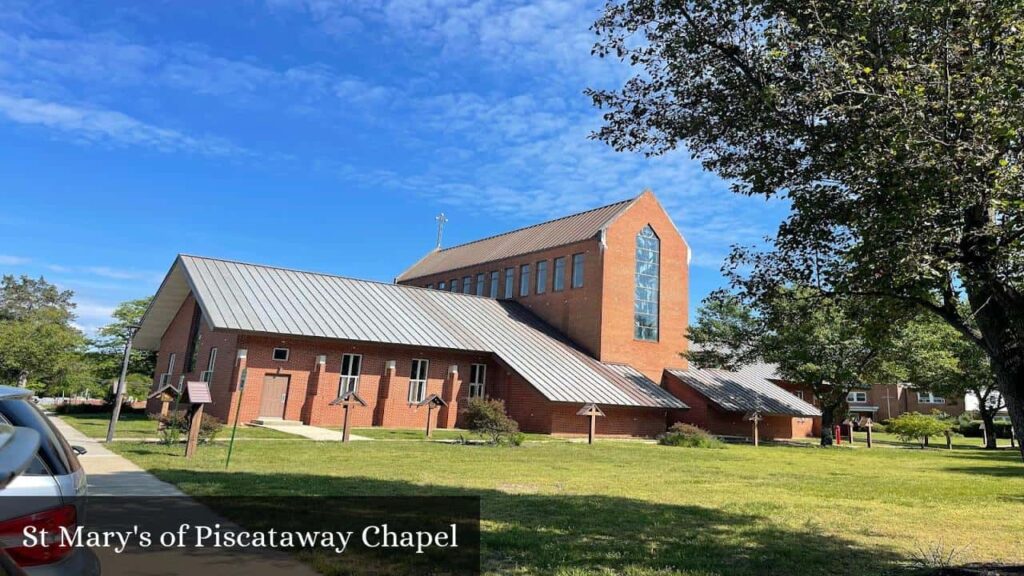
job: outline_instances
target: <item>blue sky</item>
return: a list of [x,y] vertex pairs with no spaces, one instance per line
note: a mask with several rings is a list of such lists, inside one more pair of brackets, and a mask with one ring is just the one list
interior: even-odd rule
[[226,2],[0,2],[0,273],[41,275],[77,293],[79,324],[88,331],[106,322],[115,303],[153,293],[176,253],[184,252],[382,280],[389,280],[433,246],[436,213],[448,213],[447,246],[634,196],[648,187],[662,200],[694,250],[691,290],[692,305],[722,282],[718,269],[731,244],[753,244],[774,231],[785,207],[729,193],[725,184],[682,152],[655,159],[614,151],[586,137],[601,120],[582,93],[586,87],[615,87],[629,72],[623,65],[589,56],[594,36],[588,29],[602,3],[585,0],[518,1],[514,0],[281,0]]

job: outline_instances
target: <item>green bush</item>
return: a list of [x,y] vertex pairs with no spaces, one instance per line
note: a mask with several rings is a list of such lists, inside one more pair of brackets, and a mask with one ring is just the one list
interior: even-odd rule
[[888,428],[886,424],[880,422],[876,422],[872,424],[872,431],[875,433],[884,433],[888,432]]
[[496,399],[475,398],[469,401],[463,412],[467,429],[487,439],[490,444],[505,444],[515,446],[522,444],[523,440],[523,435],[519,433],[518,423],[507,415],[503,401]]
[[[159,435],[162,443],[168,445],[177,443],[183,438],[187,439],[190,426],[190,418],[185,414],[171,414],[164,418],[156,417],[159,422]],[[198,436],[199,443],[208,443],[213,441],[223,428],[223,424],[217,417],[204,413],[201,420]]]
[[[960,423],[956,430],[960,434],[966,437],[977,438],[983,438],[983,433],[981,429],[982,420],[971,420]],[[1011,427],[1010,423],[997,421],[995,424],[995,433],[998,438],[1010,438]]]
[[926,415],[911,411],[889,421],[888,430],[899,437],[903,442],[919,441],[922,448],[926,447],[926,439],[935,436],[942,436],[953,430],[953,422],[948,419],[941,419],[935,416]]
[[702,448],[723,448],[725,444],[713,436],[707,431],[693,425],[682,423],[676,423],[670,427],[668,431],[658,436],[657,439],[659,444],[667,446]]

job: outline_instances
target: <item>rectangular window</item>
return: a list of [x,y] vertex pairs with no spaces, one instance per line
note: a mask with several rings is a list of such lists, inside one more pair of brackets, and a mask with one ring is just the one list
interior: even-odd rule
[[660,311],[660,240],[649,224],[637,235],[636,242],[635,296],[634,307],[634,339],[655,342],[659,337]]
[[485,392],[486,378],[486,365],[482,364],[471,364],[468,394],[468,398],[474,398],[483,397]]
[[472,294],[472,276],[467,276],[463,278],[463,294]]
[[443,291],[446,290],[447,286],[446,283],[442,281],[442,282],[439,283],[438,288],[438,289]]
[[557,257],[554,261],[553,291],[557,292],[565,290],[565,273],[566,261],[565,257]]
[[168,361],[167,368],[166,372],[161,375],[159,382],[159,386],[162,387],[170,383],[170,378],[173,373],[175,365],[176,359],[176,353],[170,353],[168,357]]
[[274,361],[287,361],[289,358],[289,349],[285,348],[274,348],[273,351],[272,357]]
[[202,314],[201,308],[195,304],[193,313],[192,322],[190,326],[190,333],[188,347],[186,351],[186,366],[185,373],[192,373],[197,369],[198,354],[201,342],[201,334],[200,327]]
[[520,267],[520,296],[524,297],[529,295],[531,286],[530,281],[530,264],[525,264]]
[[917,395],[919,403],[928,404],[945,404],[945,397],[937,396],[930,392],[918,392]]
[[848,402],[861,403],[867,402],[867,393],[862,391],[858,392],[854,391],[849,393],[847,398]]
[[514,294],[514,275],[515,271],[514,268],[505,268],[505,276],[504,299],[511,299]]
[[582,288],[584,285],[584,271],[585,255],[582,253],[572,255],[572,288]]
[[207,370],[202,373],[201,378],[202,381],[207,383],[212,382],[217,357],[218,349],[214,347],[210,349]]
[[342,359],[338,396],[340,397],[350,392],[356,392],[358,388],[359,378],[361,371],[362,356],[357,354],[343,354]]
[[500,280],[500,271],[492,271],[490,277],[490,290],[489,294],[491,298],[498,299]]
[[409,403],[414,404],[422,403],[426,398],[427,378],[429,365],[429,361],[424,359],[413,359],[409,384],[408,399]]
[[428,289],[434,289],[434,284],[429,284],[425,287]]
[[544,294],[547,289],[548,261],[538,261],[536,267],[537,267],[536,294]]
[[476,296],[484,296],[485,292],[485,275],[482,273],[476,275]]
[[451,279],[450,284],[450,291],[453,292],[458,292],[459,290],[459,281],[456,277],[455,279]]

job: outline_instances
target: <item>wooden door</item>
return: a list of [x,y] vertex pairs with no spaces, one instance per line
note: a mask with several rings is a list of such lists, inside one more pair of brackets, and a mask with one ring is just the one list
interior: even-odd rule
[[289,384],[289,376],[285,375],[265,375],[263,383],[259,417],[284,418],[285,407]]

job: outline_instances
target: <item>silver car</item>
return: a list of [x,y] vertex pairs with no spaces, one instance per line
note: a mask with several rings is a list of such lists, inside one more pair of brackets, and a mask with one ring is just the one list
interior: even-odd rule
[[0,491],[0,544],[11,558],[30,576],[86,575],[90,576],[100,574],[99,563],[94,553],[86,548],[63,548],[56,546],[27,548],[23,546],[22,532],[27,525],[44,526],[56,531],[61,525],[73,529],[84,516],[83,502],[87,492],[87,478],[77,456],[84,449],[71,447],[59,432],[31,400],[32,393],[24,389],[0,386],[0,424],[32,429],[40,435],[40,441],[36,456],[27,469]]

